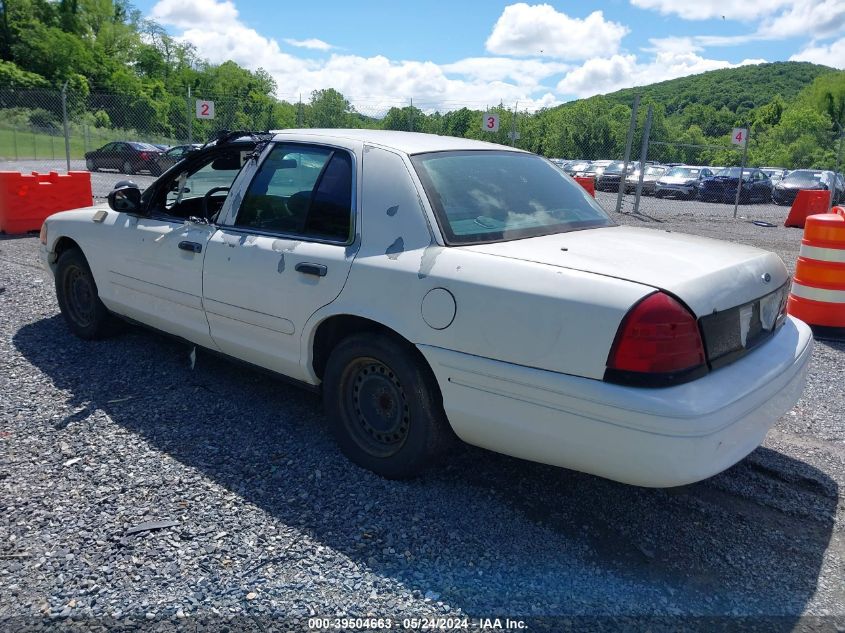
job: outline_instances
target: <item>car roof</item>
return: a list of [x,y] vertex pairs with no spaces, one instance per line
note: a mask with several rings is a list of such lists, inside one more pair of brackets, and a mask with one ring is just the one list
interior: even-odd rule
[[385,130],[351,129],[288,129],[271,131],[274,135],[273,141],[290,140],[290,137],[312,137],[315,142],[320,141],[329,142],[334,139],[341,139],[349,141],[357,141],[367,144],[380,146],[409,154],[443,151],[466,150],[504,150],[526,153],[521,150],[497,144],[455,137],[421,133]]

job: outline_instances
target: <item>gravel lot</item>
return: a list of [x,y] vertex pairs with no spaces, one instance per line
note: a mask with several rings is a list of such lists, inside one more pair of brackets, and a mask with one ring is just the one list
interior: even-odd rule
[[[685,630],[845,630],[845,522],[841,501],[845,470],[845,343],[818,342],[805,398],[777,423],[763,446],[734,468],[705,482],[666,491],[635,488],[567,470],[533,464],[469,447],[460,450],[446,467],[414,482],[386,482],[339,457],[327,433],[318,397],[201,351],[192,370],[186,346],[131,326],[110,340],[88,344],[71,336],[59,315],[50,278],[37,265],[37,238],[0,239],[0,457],[0,626],[5,629],[138,623],[153,631],[202,622],[217,630],[232,617],[231,629],[304,630],[309,616],[391,616],[398,630],[403,616],[436,615],[525,618],[531,630],[626,629]],[[723,238],[770,248],[793,268],[802,231],[780,227],[787,209],[762,204],[740,207],[741,216],[778,224],[770,229],[730,218],[731,206],[645,200],[642,216],[622,215],[620,222]],[[179,522],[168,528],[131,534],[133,526],[156,520]]]

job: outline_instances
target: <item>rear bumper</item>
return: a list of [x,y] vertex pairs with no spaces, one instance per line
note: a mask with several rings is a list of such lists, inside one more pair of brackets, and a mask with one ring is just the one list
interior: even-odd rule
[[771,426],[796,403],[803,390],[814,341],[808,325],[791,317],[770,340],[736,362],[689,383],[665,389],[632,388],[510,364],[426,346],[419,346],[435,373],[442,392],[446,413],[456,433],[466,442],[525,459],[565,467],[640,486],[667,487],[692,483],[716,474],[738,462],[761,444]]

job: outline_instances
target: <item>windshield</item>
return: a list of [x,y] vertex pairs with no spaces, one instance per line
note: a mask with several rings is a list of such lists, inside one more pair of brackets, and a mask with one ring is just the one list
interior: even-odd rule
[[684,177],[691,178],[696,177],[700,174],[701,170],[697,168],[683,167],[674,167],[667,172],[665,176],[672,177]]
[[[729,168],[725,168],[719,171],[716,175],[722,177],[735,178],[739,178],[741,169],[740,167],[731,167]],[[742,169],[743,178],[746,179],[749,177],[750,171],[749,169]]]
[[159,151],[158,148],[146,143],[136,142],[130,142],[129,145],[138,150],[145,151]]
[[808,170],[797,170],[789,173],[787,176],[783,178],[781,182],[785,184],[808,185],[818,185],[824,178],[824,173],[820,171]]
[[412,162],[419,176],[448,244],[457,245],[518,239],[587,228],[609,226],[614,224],[603,210],[585,190],[543,159],[533,154],[504,151],[455,151],[420,154],[412,157]]
[[568,164],[566,168],[571,171],[583,171],[590,167],[591,163],[588,161],[579,161],[581,162],[576,162]]

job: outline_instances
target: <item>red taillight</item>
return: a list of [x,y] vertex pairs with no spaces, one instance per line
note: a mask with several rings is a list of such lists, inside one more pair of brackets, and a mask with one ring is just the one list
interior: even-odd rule
[[149,153],[144,151],[143,150],[140,154],[140,159],[145,161],[148,160],[149,156]]
[[636,382],[623,379],[619,372],[641,374],[674,374],[705,367],[704,347],[696,319],[687,309],[669,295],[659,292],[649,296],[633,307],[621,324],[609,356],[607,366],[613,373],[618,382]]

